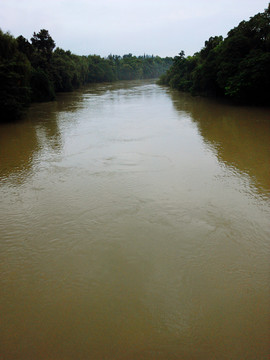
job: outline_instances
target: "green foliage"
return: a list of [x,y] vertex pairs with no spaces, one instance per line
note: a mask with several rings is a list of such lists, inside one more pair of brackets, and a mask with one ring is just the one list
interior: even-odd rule
[[88,65],[86,57],[80,57],[73,54],[69,51],[65,51],[59,48],[54,51],[51,62],[51,72],[54,85],[56,92],[62,92],[71,91],[76,88],[80,86],[86,82],[88,70]]
[[32,55],[34,50],[32,45],[30,44],[28,40],[21,35],[18,37],[17,38],[18,50],[26,55],[29,60],[31,59]]
[[31,79],[31,84],[32,96],[31,100],[35,102],[43,102],[50,101],[55,99],[55,93],[53,85],[47,74],[43,69],[39,68],[36,69],[32,68]]
[[270,4],[267,9],[262,13],[257,14],[248,21],[243,21],[236,27],[229,32],[227,38],[224,39],[220,36],[210,37],[200,52],[196,53],[191,57],[185,58],[183,51],[175,58],[172,67],[160,79],[160,83],[169,85],[174,88],[184,91],[188,91],[194,94],[198,94],[214,96],[223,96],[229,98],[238,103],[261,104],[269,105],[270,97]]
[[41,29],[38,34],[34,32],[32,39],[31,37],[31,40],[33,48],[44,56],[48,59],[50,59],[52,55],[53,50],[55,46],[55,43],[51,36],[50,36],[48,31],[44,29]]
[[16,40],[8,33],[3,33],[0,29],[0,99],[1,121],[10,121],[15,120],[23,114],[26,107],[30,101],[30,86],[29,88],[31,66],[25,55],[23,53],[19,52]]
[[146,55],[137,57],[130,53],[124,55],[122,57],[115,55],[109,55],[108,59],[110,62],[114,73],[117,80],[147,79],[148,78],[157,78],[167,70],[172,63],[172,59],[167,57],[168,58],[163,58]]
[[87,82],[91,83],[100,82],[111,82],[115,80],[116,80],[116,75],[114,71],[114,67],[112,62],[111,59],[106,59],[99,57],[101,56],[94,55],[90,56],[90,54],[87,58],[88,64],[88,71]]
[[96,55],[82,56],[78,56],[59,48],[55,49],[55,43],[47,30],[43,29],[36,33],[34,32],[31,43],[21,35],[16,40],[8,33],[4,34],[0,29],[0,107],[2,118],[7,120],[19,118],[27,105],[32,101],[50,101],[55,99],[55,92],[62,92],[71,91],[86,83],[101,82],[110,82],[118,80],[126,80],[158,77],[168,69],[172,62],[172,58],[164,58],[144,55],[139,57],[128,54],[122,57],[117,55],[109,55],[107,59]]
[[239,64],[239,70],[232,76],[228,78],[225,88],[225,95],[226,95],[240,103],[248,102],[250,104],[269,104],[270,100],[270,52],[264,52],[258,49],[250,52]]

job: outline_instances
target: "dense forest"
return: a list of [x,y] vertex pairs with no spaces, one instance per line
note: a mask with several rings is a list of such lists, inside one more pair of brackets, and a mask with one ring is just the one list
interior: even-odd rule
[[174,58],[172,67],[160,78],[159,83],[169,85],[173,88],[183,91],[191,92],[194,95],[217,96],[228,98],[239,104],[266,105],[270,105],[270,3],[264,12],[251,17],[249,21],[243,21],[236,27],[229,31],[225,39],[221,36],[210,37],[203,48],[192,56],[185,57],[184,51],[182,51]]
[[172,64],[172,58],[146,55],[137,57],[129,54],[123,56],[113,55],[109,55],[106,59],[96,55],[82,56],[76,55],[57,47],[48,30],[43,29],[36,33],[34,32],[33,37],[29,41],[22,36],[15,38],[10,33],[5,33],[0,30],[0,101],[1,121],[7,121],[17,119],[23,114],[28,105],[33,102],[49,101],[55,99],[56,92],[64,92],[71,91],[86,83],[103,82],[110,82],[118,80],[144,79],[149,78],[157,78],[169,68]]

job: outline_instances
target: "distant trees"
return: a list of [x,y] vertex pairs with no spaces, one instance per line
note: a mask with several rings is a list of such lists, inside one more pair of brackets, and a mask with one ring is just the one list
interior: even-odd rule
[[54,88],[56,92],[62,92],[71,91],[76,88],[85,83],[87,79],[88,65],[86,57],[81,57],[73,54],[69,51],[65,51],[57,47],[52,56],[51,63],[51,76]]
[[142,56],[138,57],[128,54],[122,57],[118,55],[109,55],[106,59],[97,55],[81,56],[76,55],[57,47],[48,30],[42,29],[37,33],[34,32],[30,42],[21,35],[15,39],[10,33],[3,33],[0,29],[0,102],[1,120],[9,120],[16,119],[22,115],[25,109],[31,101],[50,101],[54,99],[56,92],[62,92],[71,91],[86,83],[99,82],[109,82],[117,80],[150,78],[158,77],[167,70],[172,63],[172,59],[149,56]]
[[110,61],[115,75],[118,80],[144,79],[151,78],[157,78],[169,68],[172,63],[172,58],[167,57],[165,58],[161,58],[158,56],[151,56],[147,55],[136,57],[130,53],[123,55],[123,57],[116,55],[109,55],[108,60]]
[[205,44],[201,51],[192,56],[185,58],[183,51],[178,56],[174,58],[172,67],[160,79],[160,83],[167,84],[174,88],[184,91],[188,91],[194,94],[198,94],[214,96],[223,96],[229,98],[238,103],[259,104],[270,104],[270,3],[264,12],[251,17],[249,21],[243,21],[236,27],[230,31],[225,39],[220,36],[211,37]]

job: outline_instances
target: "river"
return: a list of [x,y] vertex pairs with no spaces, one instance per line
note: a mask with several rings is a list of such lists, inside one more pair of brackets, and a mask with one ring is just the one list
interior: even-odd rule
[[149,80],[90,85],[72,93],[59,94],[55,102],[32,105],[26,117],[20,122],[0,126],[0,283],[1,287],[0,358],[4,360],[44,359],[67,360],[153,359],[158,360],[184,359],[253,360],[269,358],[270,278],[269,274],[270,234],[270,109],[232,106],[216,100],[190,96],[158,85]]

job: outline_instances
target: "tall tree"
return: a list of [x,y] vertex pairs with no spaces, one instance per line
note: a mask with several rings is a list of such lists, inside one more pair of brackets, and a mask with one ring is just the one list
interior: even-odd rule
[[49,34],[48,30],[42,29],[38,33],[34,33],[32,38],[31,39],[32,44],[35,49],[44,55],[47,59],[48,60],[51,58],[53,50],[55,47],[55,43],[51,36]]

